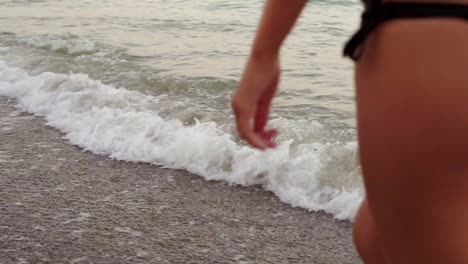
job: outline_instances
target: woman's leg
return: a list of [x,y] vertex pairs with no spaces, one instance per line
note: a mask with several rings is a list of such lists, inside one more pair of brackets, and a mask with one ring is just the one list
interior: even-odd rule
[[390,22],[382,25],[374,32],[366,45],[364,53],[356,68],[356,77],[358,112],[358,126],[361,160],[368,201],[380,242],[391,263],[405,264],[424,263],[468,264],[468,23],[455,19],[413,19]]
[[381,246],[378,240],[377,232],[374,220],[369,208],[368,205],[367,199],[365,199],[360,208],[356,216],[353,228],[353,232],[354,242],[356,246],[358,252],[362,259],[365,264],[383,264],[387,263],[384,257]]

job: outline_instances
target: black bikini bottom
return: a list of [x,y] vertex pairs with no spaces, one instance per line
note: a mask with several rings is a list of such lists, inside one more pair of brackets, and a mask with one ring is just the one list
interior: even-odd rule
[[344,56],[349,57],[355,61],[357,61],[361,55],[363,50],[362,45],[368,36],[379,24],[393,19],[416,18],[430,18],[439,17],[459,18],[468,20],[468,5],[456,4],[421,3],[399,3],[387,2],[376,7],[372,10],[368,10],[363,13],[362,18],[361,27],[346,44],[344,50]]

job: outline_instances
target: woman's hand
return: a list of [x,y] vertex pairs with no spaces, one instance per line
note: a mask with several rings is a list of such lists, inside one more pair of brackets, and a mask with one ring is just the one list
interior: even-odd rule
[[239,85],[232,101],[232,105],[236,118],[237,128],[240,136],[249,142],[253,146],[264,150],[276,146],[273,140],[277,133],[275,129],[266,130],[266,126],[271,102],[276,92],[280,77],[279,58],[279,51],[282,44],[307,2],[307,0],[296,0],[292,1],[278,0],[267,0],[264,9],[260,23],[257,30],[249,61],[248,62]]
[[265,58],[257,58],[253,56],[249,59],[241,80],[232,100],[232,106],[236,119],[237,129],[241,137],[253,146],[263,150],[275,147],[274,137],[278,134],[275,129],[266,129],[271,103],[277,89],[280,77],[280,71],[278,55]]

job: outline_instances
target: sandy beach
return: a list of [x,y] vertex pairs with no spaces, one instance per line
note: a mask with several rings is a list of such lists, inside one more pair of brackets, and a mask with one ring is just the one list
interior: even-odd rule
[[151,164],[121,162],[87,152],[69,144],[58,131],[46,126],[45,120],[16,110],[13,103],[3,98],[0,102],[0,263],[323,263],[360,263],[352,243],[351,222],[334,220],[332,216],[291,207],[281,202],[274,196],[260,187],[242,187],[230,186],[222,182],[207,182],[203,178],[181,171],[162,168]]

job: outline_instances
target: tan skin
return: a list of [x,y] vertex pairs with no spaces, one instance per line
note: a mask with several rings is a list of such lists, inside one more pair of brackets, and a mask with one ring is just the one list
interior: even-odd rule
[[[363,56],[356,65],[356,94],[360,155],[367,196],[356,217],[353,231],[357,248],[365,264],[381,263],[394,264],[435,263],[468,264],[468,29],[468,22],[456,19],[408,19],[385,23],[376,29],[366,43]],[[273,138],[277,131],[266,129],[269,107],[279,82],[279,49],[307,1],[268,0],[244,74],[232,102],[240,135],[252,145],[263,150],[274,146]],[[468,4],[468,0],[449,1]]]

